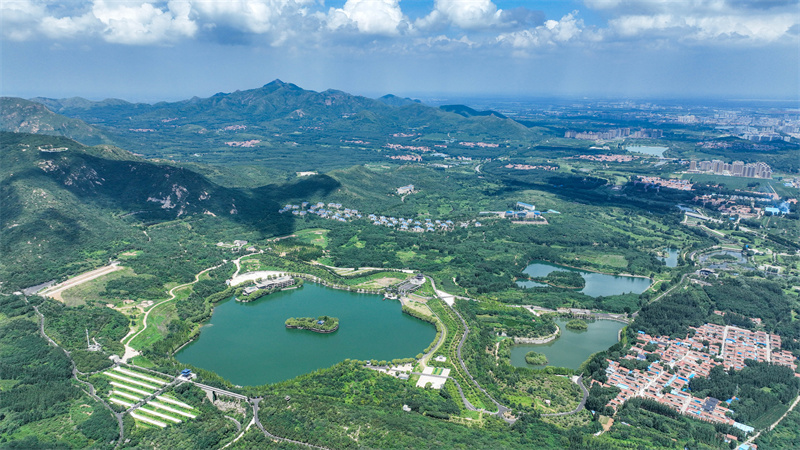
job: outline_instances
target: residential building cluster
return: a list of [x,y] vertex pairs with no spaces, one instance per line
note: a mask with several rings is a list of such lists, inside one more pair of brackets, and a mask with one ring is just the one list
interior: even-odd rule
[[598,161],[603,162],[629,162],[639,157],[637,157],[630,155],[580,155],[576,157],[584,160]]
[[609,140],[622,138],[641,139],[657,139],[663,137],[663,133],[662,130],[654,129],[641,129],[632,133],[630,128],[620,128],[601,132],[593,132],[587,131],[581,132],[570,130],[565,133],[565,138],[573,139],[594,140]]
[[248,148],[253,147],[261,142],[261,140],[250,140],[246,141],[231,141],[225,142],[225,144],[231,147],[243,147]]
[[421,134],[417,133],[405,133],[400,132],[392,134],[393,137],[406,138],[419,136]]
[[459,145],[472,148],[476,147],[483,148],[498,148],[499,144],[494,143],[476,142],[459,142]]
[[129,131],[134,132],[146,133],[147,132],[153,132],[157,131],[155,129],[143,128],[138,128],[134,129],[129,129]]
[[232,125],[221,128],[221,131],[237,131],[244,130],[248,127],[245,125]]
[[387,155],[388,158],[395,160],[413,161],[420,162],[422,161],[422,157],[418,155],[414,154],[410,154],[406,155],[397,155],[389,156]]
[[555,171],[560,168],[556,166],[546,165],[538,165],[516,164],[506,164],[505,168],[520,170],[538,170]]
[[410,146],[398,144],[391,144],[387,143],[384,147],[394,150],[403,150],[416,151],[427,152],[431,151],[430,147],[424,146]]
[[710,422],[728,424],[750,433],[753,428],[736,422],[730,417],[730,405],[734,398],[723,401],[710,397],[702,399],[693,397],[689,391],[689,383],[693,377],[707,377],[715,366],[721,365],[727,370],[742,370],[748,359],[796,368],[796,361],[791,352],[780,350],[781,340],[779,336],[762,331],[751,331],[739,327],[707,324],[693,329],[684,339],[672,339],[667,336],[651,336],[641,331],[638,332],[638,340],[622,360],[652,361],[645,370],[628,369],[616,361],[608,360],[609,365],[606,370],[607,380],[603,386],[616,386],[622,391],[606,405],[616,409],[629,399],[638,397],[649,399],[668,406],[681,413]]
[[750,163],[746,164],[742,161],[736,161],[729,163],[720,160],[704,161],[698,161],[692,160],[689,164],[689,173],[711,173],[719,175],[724,175],[751,178],[757,178],[772,179],[772,171],[770,166],[763,162]]
[[[282,214],[290,212],[294,215],[302,217],[309,215],[315,215],[321,218],[343,222],[359,219],[366,217],[374,225],[397,229],[401,231],[416,232],[452,231],[455,227],[452,220],[440,220],[426,219],[420,220],[391,217],[373,214],[365,215],[354,209],[345,208],[339,203],[329,203],[319,202],[313,205],[308,202],[303,202],[299,205],[287,204],[277,212]],[[469,227],[469,222],[463,222],[459,224],[463,228]],[[475,227],[481,227],[480,223],[476,223]],[[413,185],[409,185],[411,189],[413,192]]]
[[693,185],[689,180],[673,179],[665,179],[658,177],[640,176],[636,182],[637,183],[641,182],[642,183],[674,189],[687,191],[692,189]]

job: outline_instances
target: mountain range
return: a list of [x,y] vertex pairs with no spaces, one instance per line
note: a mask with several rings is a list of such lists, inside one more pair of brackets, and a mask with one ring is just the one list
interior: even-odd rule
[[[293,84],[276,80],[259,88],[173,102],[162,102],[154,104],[132,103],[116,99],[93,101],[80,98],[61,99],[35,98],[30,102],[20,99],[5,99],[0,121],[0,129],[7,131],[24,131],[66,136],[87,144],[110,143],[145,156],[187,161],[203,158],[202,162],[217,164],[233,164],[279,162],[289,154],[301,152],[315,162],[315,167],[302,167],[296,170],[339,168],[357,163],[339,151],[343,144],[356,142],[360,148],[379,151],[390,144],[417,146],[456,141],[489,139],[516,142],[529,141],[537,133],[495,111],[476,111],[461,104],[435,108],[411,99],[389,95],[376,99],[353,95],[337,90],[318,92],[303,89]],[[30,105],[43,105],[48,109],[36,109],[38,128],[20,126],[35,108]],[[385,156],[374,153],[363,159],[382,160]],[[461,148],[456,150],[466,155],[475,149]],[[343,165],[335,165],[335,159],[342,159]]]

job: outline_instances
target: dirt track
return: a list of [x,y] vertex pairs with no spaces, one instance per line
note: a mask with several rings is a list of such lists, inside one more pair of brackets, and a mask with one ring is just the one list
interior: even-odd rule
[[113,263],[113,264],[99,268],[89,272],[84,273],[59,284],[50,287],[39,293],[39,295],[49,297],[62,302],[64,301],[61,295],[64,291],[68,289],[113,272],[118,270],[122,270],[124,268],[117,263]]

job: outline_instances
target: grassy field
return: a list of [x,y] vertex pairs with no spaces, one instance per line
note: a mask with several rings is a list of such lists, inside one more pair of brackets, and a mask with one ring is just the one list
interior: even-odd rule
[[295,232],[296,238],[299,241],[306,244],[316,245],[322,248],[326,248],[328,244],[327,234],[329,230],[318,228],[313,228],[311,229],[306,229]]
[[106,288],[107,283],[112,280],[121,278],[135,276],[135,272],[130,268],[125,268],[94,279],[73,287],[62,292],[62,297],[67,306],[77,306],[86,304],[88,302],[97,301],[116,304],[121,302],[118,300],[105,298],[101,294]]

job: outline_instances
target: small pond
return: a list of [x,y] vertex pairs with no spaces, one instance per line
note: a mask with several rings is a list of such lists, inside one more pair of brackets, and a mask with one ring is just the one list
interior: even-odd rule
[[[249,303],[241,303],[230,300],[216,306],[210,322],[204,326],[198,339],[185,347],[175,355],[178,361],[213,371],[237,385],[258,385],[286,380],[319,369],[329,367],[348,358],[363,360],[371,359],[384,360],[412,357],[421,352],[434,340],[436,332],[434,326],[402,313],[399,302],[371,294],[361,294],[328,288],[306,282],[302,288],[275,293]],[[321,334],[306,330],[285,329],[285,319],[292,317],[316,317],[326,315],[339,318],[340,330],[330,334]]]
[[561,336],[555,340],[545,344],[523,344],[515,345],[511,350],[511,362],[513,366],[520,367],[540,368],[545,366],[537,366],[526,364],[525,356],[530,350],[547,355],[549,366],[562,367],[576,369],[594,353],[607,349],[618,342],[618,332],[626,325],[621,322],[606,320],[598,320],[594,322],[588,322],[588,331],[573,331],[566,328],[567,319],[555,319],[557,324],[561,330]]
[[[524,273],[532,277],[544,277],[555,270],[579,272],[586,282],[585,287],[579,291],[592,297],[617,295],[627,293],[632,293],[639,294],[643,292],[650,286],[651,282],[649,278],[613,275],[584,271],[555,264],[543,261],[534,261],[523,270]],[[517,285],[525,288],[545,286],[546,285],[528,280],[518,280]]]
[[679,253],[679,249],[672,249],[668,248],[663,251],[668,255],[664,257],[658,257],[659,260],[664,261],[667,267],[672,268],[677,267],[677,262]]

